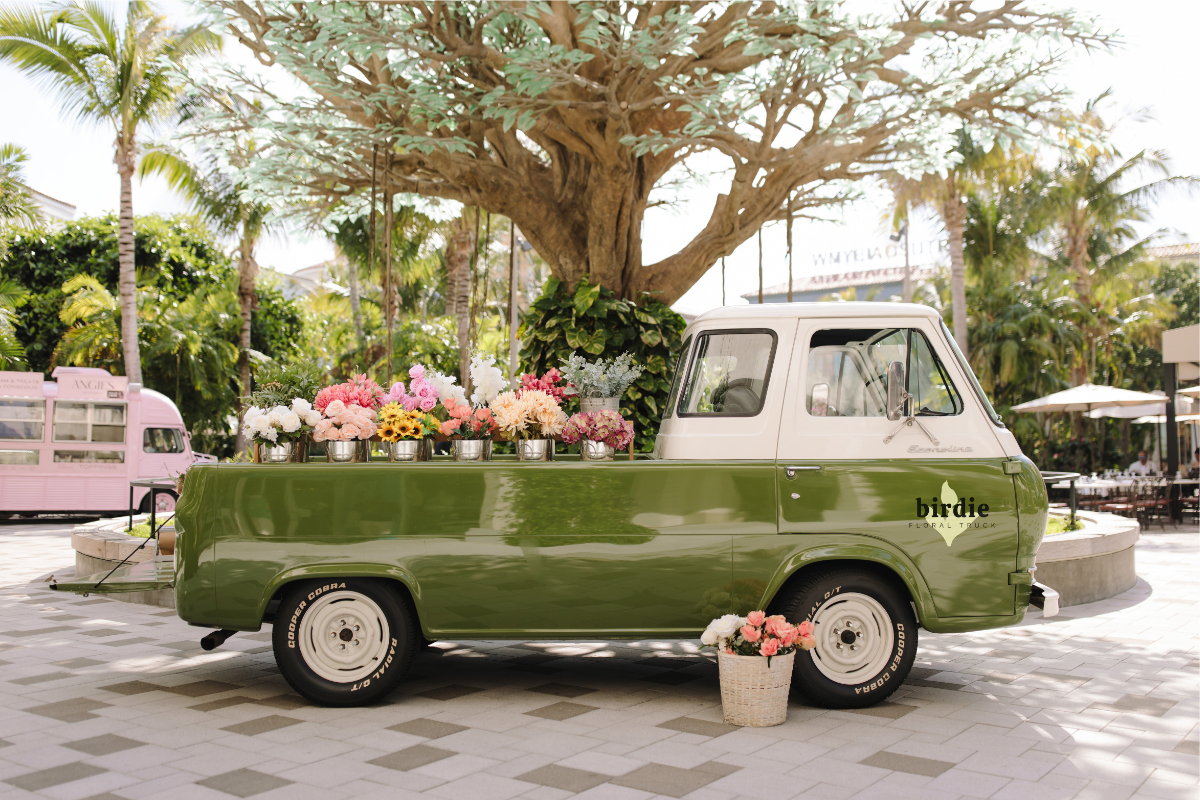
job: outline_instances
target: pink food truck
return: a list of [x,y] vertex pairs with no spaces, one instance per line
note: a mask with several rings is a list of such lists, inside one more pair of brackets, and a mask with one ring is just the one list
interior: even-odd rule
[[[168,397],[99,368],[55,368],[52,381],[44,381],[41,372],[0,372],[0,516],[70,513],[114,515],[131,507],[130,481],[174,476],[184,471],[196,459],[179,411]],[[132,507],[149,512],[150,494],[148,488],[136,487],[132,496]],[[174,509],[174,493],[158,493],[154,504],[161,511]]]

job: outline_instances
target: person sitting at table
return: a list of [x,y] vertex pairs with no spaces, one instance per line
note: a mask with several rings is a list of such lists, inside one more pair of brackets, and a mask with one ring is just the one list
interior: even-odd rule
[[1153,465],[1148,462],[1148,457],[1145,449],[1138,452],[1138,459],[1129,466],[1127,473],[1135,475],[1150,475],[1154,474],[1154,470]]
[[1191,462],[1188,469],[1188,474],[1190,478],[1195,478],[1200,477],[1200,448],[1196,448]]

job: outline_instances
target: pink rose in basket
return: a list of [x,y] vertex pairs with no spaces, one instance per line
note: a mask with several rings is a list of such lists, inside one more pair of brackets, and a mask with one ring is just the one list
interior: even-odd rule
[[761,633],[759,629],[746,624],[740,630],[740,634],[745,641],[752,643],[758,642],[761,637]]
[[778,639],[768,638],[761,645],[759,651],[760,655],[766,657],[774,656],[780,648],[780,643]]
[[762,626],[766,617],[765,613],[760,610],[750,612],[747,616],[747,621],[748,625],[756,627]]
[[796,626],[797,632],[800,637],[809,637],[813,636],[815,629],[814,625],[809,619],[801,622]]
[[781,615],[776,615],[766,619],[765,625],[766,632],[770,635],[782,639],[786,632],[790,631],[792,627]]

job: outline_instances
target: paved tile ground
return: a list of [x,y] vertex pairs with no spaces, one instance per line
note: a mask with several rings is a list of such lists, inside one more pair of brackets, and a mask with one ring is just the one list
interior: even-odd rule
[[292,693],[273,665],[268,632],[237,636],[211,654],[198,648],[200,634],[163,609],[47,592],[35,578],[70,563],[68,526],[8,525],[0,533],[0,798],[225,800],[235,798],[422,798],[448,800],[694,798],[880,798],[1042,800],[1200,797],[1197,719],[1199,581],[1196,533],[1149,533],[1138,546],[1139,584],[1117,599],[1066,609],[1058,619],[1042,620],[1036,611],[1017,628],[961,635],[922,635],[913,678],[885,705],[852,714],[792,706],[784,726],[743,730],[722,723],[716,667],[691,643],[441,643],[418,658],[412,678],[381,707],[346,710],[312,708]]

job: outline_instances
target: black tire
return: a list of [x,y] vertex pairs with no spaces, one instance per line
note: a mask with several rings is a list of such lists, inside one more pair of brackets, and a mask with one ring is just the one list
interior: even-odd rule
[[[422,639],[416,615],[407,597],[390,581],[362,578],[305,580],[286,587],[273,622],[273,645],[276,661],[285,679],[299,694],[321,705],[337,707],[364,706],[381,699],[395,689],[407,673]],[[331,634],[329,643],[324,640],[325,632]],[[335,649],[351,649],[343,655]],[[339,658],[350,659],[340,664]]]
[[[914,662],[918,643],[916,619],[908,595],[888,579],[870,571],[848,567],[817,568],[786,587],[772,605],[773,612],[783,614],[793,625],[808,620],[816,625],[817,647],[810,651],[798,651],[794,663],[792,695],[802,702],[829,709],[865,708],[879,703],[896,691],[907,677]],[[851,647],[857,652],[862,648],[862,656],[849,653]]]

